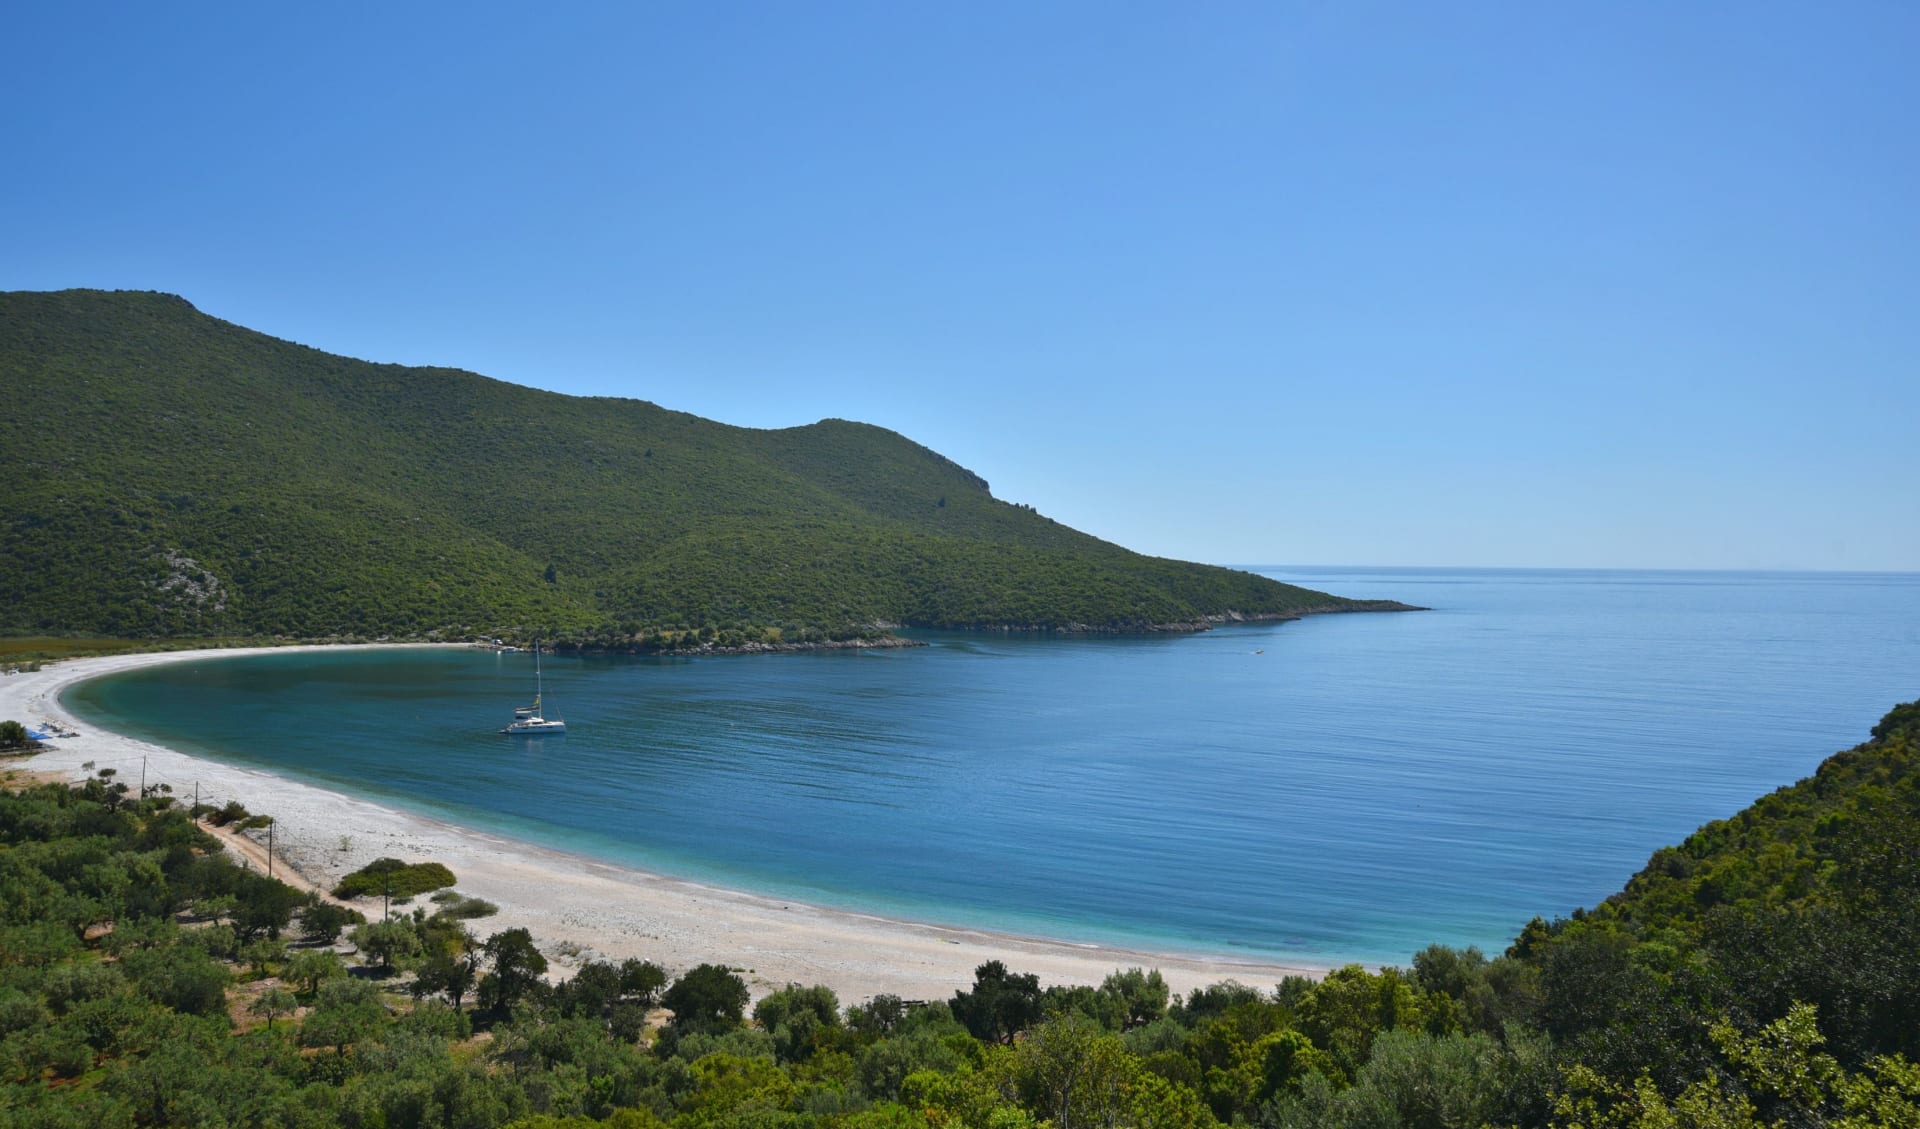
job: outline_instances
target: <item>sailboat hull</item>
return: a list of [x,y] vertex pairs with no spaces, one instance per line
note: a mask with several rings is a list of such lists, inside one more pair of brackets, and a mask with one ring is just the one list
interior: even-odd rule
[[533,718],[522,721],[515,721],[500,731],[504,734],[518,736],[564,736],[566,729],[565,722]]

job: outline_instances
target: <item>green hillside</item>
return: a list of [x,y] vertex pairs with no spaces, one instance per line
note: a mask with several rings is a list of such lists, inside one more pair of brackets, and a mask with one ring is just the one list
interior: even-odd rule
[[615,644],[662,640],[661,630],[714,628],[736,642],[877,625],[1129,628],[1235,615],[1266,617],[1377,608],[1230,570],[1140,556],[993,497],[981,477],[888,430],[837,419],[775,432],[732,427],[634,400],[561,396],[455,370],[376,364],[323,353],[204,316],[179,297],[141,292],[0,293],[0,482],[0,632],[173,636],[265,635],[312,637],[510,632]]
[[1529,923],[1514,951],[1539,971],[1550,1033],[1588,1063],[1623,1076],[1640,1069],[1673,1081],[1706,1064],[1712,1049],[1697,1018],[1702,1012],[1753,1025],[1784,1017],[1796,1002],[1816,1006],[1828,1050],[1853,1065],[1888,1052],[1920,1058],[1920,701],[1894,707],[1873,729],[1871,741],[1829,757],[1812,776],[1775,791],[1728,819],[1709,822],[1677,846],[1660,849],[1620,893],[1568,920]]

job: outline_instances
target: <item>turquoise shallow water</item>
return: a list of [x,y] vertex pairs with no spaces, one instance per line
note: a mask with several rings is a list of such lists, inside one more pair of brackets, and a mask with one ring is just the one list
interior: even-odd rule
[[565,739],[511,739],[495,734],[532,686],[531,656],[459,651],[279,655],[167,665],[87,683],[67,693],[67,705],[89,721],[190,751],[262,767],[581,853],[788,897],[929,920],[1177,950],[1398,962],[1429,941],[1500,948],[1529,916],[1563,914],[1616,890],[1654,849],[1811,771],[1826,754],[1858,742],[1891,704],[1920,696],[1920,575],[1271,568],[1268,575],[1351,596],[1396,598],[1436,609],[1418,614],[1337,616],[1194,635],[1065,639],[931,633],[913,650],[672,660],[547,658],[547,702],[572,728]]

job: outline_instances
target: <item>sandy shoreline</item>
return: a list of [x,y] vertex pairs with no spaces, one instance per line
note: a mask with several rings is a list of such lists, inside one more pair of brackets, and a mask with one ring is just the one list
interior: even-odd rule
[[1266,988],[1288,973],[1317,975],[1322,969],[1200,956],[1144,952],[922,924],[779,900],[618,866],[464,828],[267,773],[192,756],[99,729],[66,713],[58,698],[63,689],[86,679],[161,663],[287,650],[291,647],[124,655],[67,661],[36,672],[0,677],[0,719],[17,719],[36,729],[50,722],[79,735],[50,741],[48,751],[6,766],[81,777],[84,763],[119,769],[119,779],[138,784],[144,756],[147,783],[168,782],[177,797],[190,801],[197,782],[203,803],[239,799],[251,811],[275,816],[275,857],[321,887],[381,856],[440,861],[454,870],[460,892],[499,904],[501,914],[472,923],[481,935],[520,925],[529,929],[561,975],[584,957],[650,959],[677,973],[707,960],[746,969],[756,996],[788,982],[828,985],[848,1004],[884,992],[910,999],[943,998],[970,984],[976,965],[999,958],[1016,971],[1037,973],[1043,984],[1096,983],[1118,967],[1158,967],[1176,992],[1231,978]]

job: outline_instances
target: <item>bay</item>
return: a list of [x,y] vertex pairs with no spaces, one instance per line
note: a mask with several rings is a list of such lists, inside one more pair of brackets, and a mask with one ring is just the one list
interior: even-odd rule
[[1825,755],[1858,742],[1893,703],[1920,697],[1920,575],[1315,568],[1265,567],[1265,575],[1350,596],[1402,599],[1431,612],[1336,616],[1183,635],[1078,637],[914,632],[926,648],[678,659],[547,657],[547,706],[570,723],[566,738],[510,739],[495,732],[532,689],[531,656],[459,650],[287,654],[164,665],[84,683],[67,693],[66,705],[92,722],[182,750],[251,765],[577,853],[790,898],[922,920],[1164,950],[1230,953],[1320,962],[1401,962],[1430,941],[1499,950],[1530,916],[1563,914],[1615,891],[1653,850],[1811,771]]

